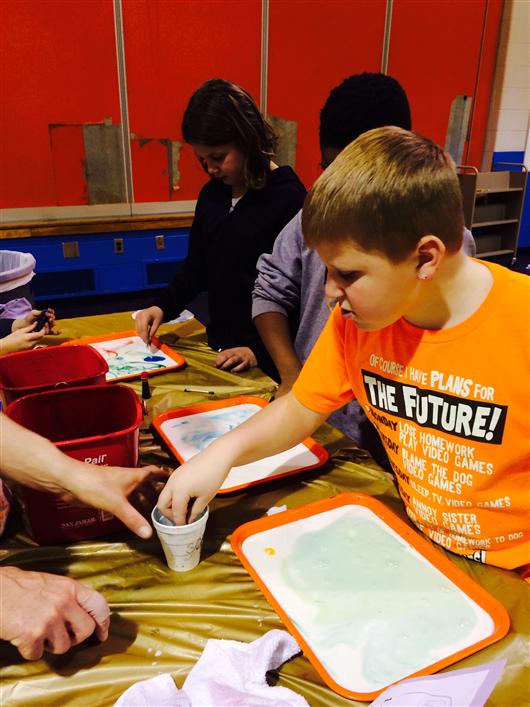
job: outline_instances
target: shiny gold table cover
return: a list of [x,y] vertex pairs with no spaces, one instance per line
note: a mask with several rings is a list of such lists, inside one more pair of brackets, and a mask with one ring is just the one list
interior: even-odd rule
[[[241,524],[264,515],[272,507],[286,504],[290,508],[347,491],[362,492],[378,498],[401,517],[407,520],[392,477],[331,426],[324,425],[315,436],[329,451],[330,460],[321,468],[257,486],[243,493],[219,496],[212,501],[200,565],[188,573],[174,573],[167,568],[157,539],[141,540],[126,532],[112,537],[62,546],[40,547],[19,526],[1,542],[1,562],[23,568],[65,574],[86,583],[104,594],[113,611],[109,638],[104,644],[91,639],[61,656],[46,655],[39,661],[25,662],[11,645],[0,641],[0,704],[24,707],[110,705],[133,683],[169,671],[180,688],[210,637],[250,642],[273,628],[284,628],[281,622],[230,548],[230,534]],[[208,400],[247,394],[269,398],[275,385],[257,369],[236,375],[214,369],[214,354],[207,346],[203,327],[195,319],[185,323],[161,328],[162,340],[180,352],[189,364],[180,371],[152,377],[149,417],[169,409]],[[487,704],[491,707],[519,707],[530,704],[530,585],[515,574],[462,559],[437,548],[506,606],[511,619],[510,632],[504,639],[447,669],[476,666],[503,657],[508,663]],[[301,654],[279,669],[279,683],[304,696],[312,707],[333,707],[364,704],[341,697],[329,689],[307,659]],[[47,341],[57,344],[67,339],[132,329],[130,313],[122,313],[60,321],[61,336]],[[173,467],[175,463],[162,448],[159,452],[149,432],[141,434],[141,461]],[[215,391],[215,396],[183,391],[188,385]],[[139,381],[128,384],[140,393]]]

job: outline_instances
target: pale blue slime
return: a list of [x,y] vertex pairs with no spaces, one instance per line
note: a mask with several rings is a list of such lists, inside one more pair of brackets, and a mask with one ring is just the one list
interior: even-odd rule
[[[210,444],[215,440],[240,424],[246,420],[254,412],[247,409],[236,409],[224,411],[204,417],[197,416],[190,425],[189,431],[182,432],[180,436],[181,440],[200,451],[204,450]],[[188,420],[177,421],[175,425],[175,430],[179,425],[190,424]]]
[[[298,594],[303,602],[310,602],[317,610],[314,622],[303,621],[302,616],[291,616],[312,647],[327,650],[345,643],[354,648],[362,647],[362,675],[373,684],[386,685],[440,659],[447,654],[446,647],[465,638],[477,622],[477,617],[458,589],[438,571],[424,564],[394,537],[373,522],[343,517],[317,532],[308,532],[298,537],[291,552],[283,561],[281,569],[284,582]],[[322,653],[316,651],[322,663]]]

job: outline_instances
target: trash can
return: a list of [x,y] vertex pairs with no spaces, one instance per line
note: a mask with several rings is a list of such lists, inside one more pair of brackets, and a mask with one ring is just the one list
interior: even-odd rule
[[21,298],[26,298],[30,303],[33,308],[34,305],[34,297],[31,282],[35,274],[34,270],[36,263],[34,256],[30,253],[5,250],[0,250],[0,304],[4,304],[14,299]]

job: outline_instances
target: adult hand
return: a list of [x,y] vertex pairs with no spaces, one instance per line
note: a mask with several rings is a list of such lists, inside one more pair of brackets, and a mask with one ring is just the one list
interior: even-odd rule
[[164,314],[161,308],[157,306],[152,306],[137,313],[135,321],[136,332],[144,342],[147,345],[156,333],[164,318]]
[[107,603],[103,596],[96,591],[81,583],[72,579],[41,572],[23,571],[15,567],[2,567],[0,571],[0,577],[2,604],[0,615],[0,637],[16,646],[23,657],[29,660],[38,660],[45,650],[58,654],[65,653],[69,648],[82,642],[95,631],[98,638],[103,641],[107,639],[110,621],[110,615]]
[[[152,529],[139,512],[135,510],[128,500],[128,496],[149,479],[156,476],[167,478],[167,474],[153,465],[142,469],[93,465],[67,456],[48,440],[20,426],[4,414],[0,412],[0,472],[12,480],[35,489],[70,497],[74,496],[82,502],[113,513],[132,530],[141,537],[146,538],[152,534]],[[32,453],[28,457],[28,448]]]
[[248,347],[236,347],[222,350],[217,356],[215,360],[215,366],[223,370],[229,370],[235,373],[243,371],[253,367],[257,366],[257,360],[252,350]]
[[160,495],[158,501],[157,506],[164,515],[178,525],[193,522],[201,513],[218,491],[230,469],[229,467],[213,460],[207,449],[174,471]]
[[0,340],[0,355],[27,350],[34,348],[45,335],[44,329],[38,332],[33,331],[35,327],[35,323],[17,329],[7,336]]
[[65,488],[69,494],[89,505],[109,512],[118,518],[131,530],[141,538],[149,538],[152,534],[152,528],[142,515],[132,506],[128,498],[135,490],[149,479],[156,477],[166,479],[168,474],[155,466],[149,466],[142,468],[130,468],[103,466],[82,463],[82,467],[77,468],[76,473],[65,475]]

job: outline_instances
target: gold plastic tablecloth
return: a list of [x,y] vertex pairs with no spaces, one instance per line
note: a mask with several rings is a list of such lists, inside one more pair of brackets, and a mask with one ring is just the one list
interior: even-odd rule
[[[314,436],[330,453],[330,460],[321,468],[254,487],[244,493],[220,496],[211,502],[201,564],[189,573],[174,573],[167,568],[157,538],[145,542],[126,532],[103,540],[81,542],[65,546],[39,547],[21,530],[1,540],[1,563],[71,576],[102,592],[113,612],[109,639],[103,644],[91,639],[61,656],[46,655],[40,661],[26,662],[11,645],[0,641],[0,704],[24,707],[110,705],[133,683],[169,671],[180,688],[210,637],[251,642],[273,628],[283,628],[283,624],[231,550],[230,535],[242,523],[261,517],[272,507],[286,504],[290,508],[343,492],[356,491],[374,496],[407,520],[392,477],[332,427],[325,425]],[[208,348],[203,327],[195,319],[177,326],[161,328],[163,341],[177,349],[187,360],[186,369],[152,377],[149,417],[166,410],[208,400],[247,394],[269,398],[275,385],[256,369],[237,375],[219,371],[213,365],[215,354]],[[530,704],[530,585],[515,574],[462,559],[438,549],[506,606],[512,625],[506,638],[447,669],[476,666],[502,657],[507,660],[504,672],[487,703],[489,707],[519,707]],[[300,655],[279,669],[279,683],[304,696],[312,707],[333,707],[364,704],[341,697],[328,688],[306,658]],[[66,339],[131,329],[130,313],[79,318],[60,322],[61,336],[49,342],[58,343]],[[164,449],[158,450],[149,432],[141,433],[141,461],[176,466]],[[189,385],[215,391],[215,396],[184,392]],[[139,393],[138,381],[129,384]]]

